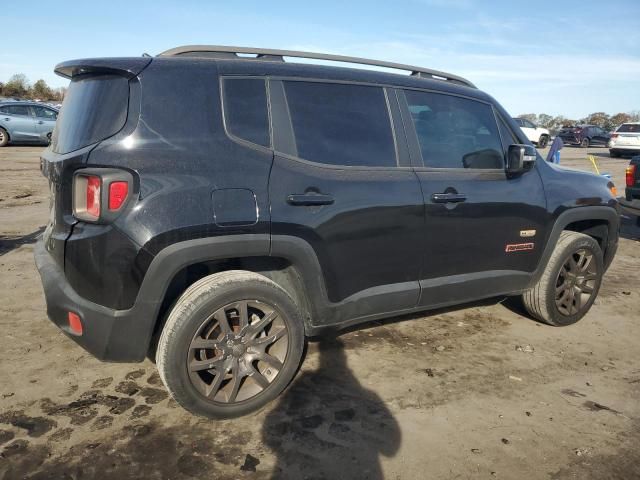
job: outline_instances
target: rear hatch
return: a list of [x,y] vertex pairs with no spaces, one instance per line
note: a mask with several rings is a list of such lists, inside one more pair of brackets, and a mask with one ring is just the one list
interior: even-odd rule
[[615,143],[616,146],[640,146],[640,124],[622,124],[612,135],[612,139]]
[[582,129],[578,127],[563,127],[559,132],[559,136],[565,138],[577,138],[577,137],[582,131]]
[[123,128],[127,120],[130,91],[129,81],[141,71],[151,61],[150,57],[132,59],[110,59],[82,60],[63,63],[56,67],[56,73],[71,79],[52,137],[51,145],[41,155],[41,171],[48,180],[50,196],[50,207],[49,222],[44,233],[45,246],[60,267],[64,269],[64,247],[77,220],[72,216],[72,179],[74,171],[88,162],[89,154],[99,142],[115,134]]

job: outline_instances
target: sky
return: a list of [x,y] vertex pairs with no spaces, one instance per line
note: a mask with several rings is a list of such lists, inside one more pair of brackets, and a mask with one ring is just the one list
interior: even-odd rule
[[41,77],[54,87],[65,86],[67,81],[53,73],[54,65],[63,60],[89,57],[154,55],[178,45],[205,44],[295,49],[364,57],[417,65],[450,72],[467,78],[499,101],[511,114],[544,113],[578,119],[598,110],[612,114],[640,109],[640,0],[577,1],[573,0],[492,0],[321,1],[214,1],[174,0],[93,2],[89,1],[59,0],[55,2],[6,2],[2,8],[3,45],[0,51],[0,81],[6,81],[13,73],[25,73],[32,83]]

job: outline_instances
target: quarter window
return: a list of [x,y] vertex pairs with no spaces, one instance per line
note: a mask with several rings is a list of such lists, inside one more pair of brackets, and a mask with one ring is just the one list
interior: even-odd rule
[[444,94],[414,91],[404,91],[414,124],[425,166],[436,168],[503,169],[503,151],[493,111],[489,105],[477,101]]
[[332,165],[351,166],[393,167],[397,165],[394,142],[386,99],[383,89],[379,87],[345,84],[295,81],[284,81],[284,85],[295,141],[296,151],[288,153],[310,161]]
[[266,147],[270,147],[269,121],[265,80],[261,79],[225,79],[223,83],[224,99],[224,111],[226,128],[229,133],[241,139]]

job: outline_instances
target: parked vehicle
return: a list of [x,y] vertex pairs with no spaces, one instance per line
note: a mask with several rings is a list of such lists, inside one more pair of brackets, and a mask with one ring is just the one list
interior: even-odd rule
[[517,124],[529,140],[540,148],[545,148],[549,142],[550,136],[549,130],[545,128],[539,127],[532,122],[526,119],[522,118],[514,118],[515,123]]
[[640,122],[632,122],[620,125],[611,136],[608,146],[611,157],[619,157],[628,154],[634,155],[640,154]]
[[560,131],[558,135],[566,145],[572,145],[584,148],[591,146],[607,146],[610,138],[610,134],[601,128],[593,125],[578,125],[580,126],[567,127],[563,127]]
[[47,144],[50,142],[52,133],[55,126],[58,114],[58,110],[35,102],[15,101],[8,102],[0,102],[0,147],[4,147],[10,143],[32,143]]
[[[51,146],[42,153],[42,171],[51,185],[51,219],[35,251],[50,319],[81,346],[102,360],[133,362],[154,357],[163,382],[179,404],[194,413],[219,418],[243,415],[272,401],[292,379],[301,361],[305,337],[362,322],[503,295],[521,296],[529,313],[536,319],[557,326],[573,324],[590,310],[618,244],[618,207],[609,180],[589,173],[565,170],[542,160],[514,121],[495,100],[462,77],[434,70],[366,59],[290,51],[194,45],[173,49],[153,58],[88,59],[60,63],[55,72],[72,80]],[[284,62],[287,56],[372,65],[410,71],[412,75]]]
[[632,201],[636,200],[640,201],[640,156],[634,156],[631,160],[629,165],[626,170],[626,182],[625,197],[627,201]]

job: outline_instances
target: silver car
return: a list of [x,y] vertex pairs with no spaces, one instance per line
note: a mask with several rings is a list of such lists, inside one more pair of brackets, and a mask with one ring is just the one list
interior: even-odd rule
[[58,110],[52,107],[35,102],[17,101],[0,102],[0,147],[6,146],[9,142],[16,143],[33,143],[48,144],[58,116]]

